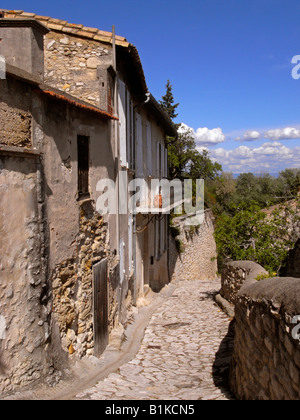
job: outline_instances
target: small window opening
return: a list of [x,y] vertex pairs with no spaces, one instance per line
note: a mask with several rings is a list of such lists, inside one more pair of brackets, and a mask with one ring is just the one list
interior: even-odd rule
[[78,150],[78,195],[80,199],[86,198],[90,198],[89,189],[89,137],[83,136],[78,136],[77,140]]

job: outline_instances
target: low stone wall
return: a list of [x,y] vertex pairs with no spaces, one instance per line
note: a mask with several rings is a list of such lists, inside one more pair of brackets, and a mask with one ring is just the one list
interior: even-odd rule
[[223,266],[221,278],[221,283],[222,287],[220,293],[222,297],[232,304],[236,304],[237,294],[241,288],[245,283],[248,284],[256,282],[256,278],[260,275],[268,273],[264,268],[257,264],[253,262],[249,261],[231,261]]
[[238,399],[253,400],[300,400],[300,344],[297,335],[299,330],[295,316],[300,315],[300,280],[293,278],[273,278],[260,281],[248,281],[242,286],[235,299],[235,337],[230,374],[230,387]]

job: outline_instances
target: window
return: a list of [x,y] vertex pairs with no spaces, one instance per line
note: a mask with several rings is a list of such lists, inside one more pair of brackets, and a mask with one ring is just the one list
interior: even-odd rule
[[89,197],[89,137],[83,136],[78,136],[77,140],[78,150],[78,194],[79,198]]

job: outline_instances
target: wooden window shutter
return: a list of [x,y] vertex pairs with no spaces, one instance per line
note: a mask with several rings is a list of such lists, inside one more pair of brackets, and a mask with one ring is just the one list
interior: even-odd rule
[[119,90],[118,99],[118,105],[119,125],[120,147],[120,161],[122,166],[127,167],[127,129],[126,120],[127,116],[126,107],[126,87],[124,82],[122,82],[119,78],[118,83],[118,92]]

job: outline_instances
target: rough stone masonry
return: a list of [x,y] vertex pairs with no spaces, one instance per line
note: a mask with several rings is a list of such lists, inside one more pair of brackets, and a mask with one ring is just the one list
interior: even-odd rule
[[172,273],[174,279],[197,280],[213,280],[218,277],[217,256],[217,251],[214,236],[214,218],[210,210],[206,210],[203,223],[199,226],[189,226],[186,223],[186,217],[179,217],[174,219],[173,223],[179,230],[180,234],[176,239],[180,242],[183,252],[178,255],[178,250],[176,250],[175,241],[170,238],[170,262]]
[[296,278],[271,278],[258,281],[257,276],[266,272],[260,265],[248,261],[228,262],[223,270],[221,295],[235,305],[235,333],[234,346],[230,372],[230,388],[238,399],[249,400],[300,400],[300,352],[299,329],[300,311],[300,281]]

